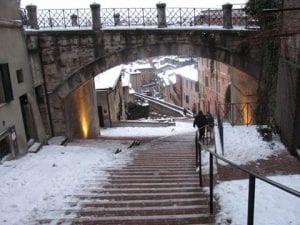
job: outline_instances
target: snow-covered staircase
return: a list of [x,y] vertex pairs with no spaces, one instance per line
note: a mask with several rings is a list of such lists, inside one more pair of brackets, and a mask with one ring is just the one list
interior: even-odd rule
[[107,224],[138,225],[191,224],[213,224],[214,218],[209,214],[208,199],[206,195],[199,186],[199,179],[195,169],[195,158],[193,138],[193,132],[190,135],[174,136],[156,140],[137,148],[135,158],[132,163],[120,170],[107,170],[111,175],[103,188],[97,188],[97,183],[103,182],[100,177],[92,181],[90,186],[86,185],[87,193],[74,196],[78,201],[71,207],[65,211],[65,218],[53,220],[49,219],[39,221],[40,224]]

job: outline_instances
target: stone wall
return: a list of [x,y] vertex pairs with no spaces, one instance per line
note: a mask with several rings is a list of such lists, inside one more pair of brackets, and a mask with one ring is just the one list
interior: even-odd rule
[[[281,130],[281,135],[282,139],[287,145],[289,150],[292,154],[296,154],[296,147],[300,148],[300,68],[300,34],[291,34],[281,38],[280,60],[278,77],[277,96],[276,120]],[[283,13],[283,24],[281,32],[286,33],[294,33],[297,29],[299,30],[300,13],[299,9],[294,11],[287,11]],[[300,2],[296,0],[284,0],[284,8],[293,8],[300,7]]]
[[67,118],[66,123],[67,136],[73,138],[94,138],[100,136],[100,131],[97,111],[96,110],[96,97],[94,84],[93,80],[91,80],[69,95],[64,99],[64,106],[65,118]]

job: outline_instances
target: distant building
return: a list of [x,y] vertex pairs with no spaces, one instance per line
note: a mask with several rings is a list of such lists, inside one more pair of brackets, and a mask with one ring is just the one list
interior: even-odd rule
[[104,72],[98,75],[94,79],[97,98],[97,105],[98,109],[99,123],[100,127],[111,127],[114,122],[126,119],[125,110],[125,106],[123,90],[122,81],[121,77],[122,71],[124,65],[119,65]]
[[154,81],[155,79],[155,75],[154,70],[150,63],[140,62],[137,61],[124,66],[124,72],[130,74],[130,78],[131,88],[136,92],[141,93],[143,92],[142,87],[142,86],[150,83]]
[[198,108],[204,112],[209,112],[216,115],[217,109],[218,104],[224,105],[225,101],[225,94],[228,87],[231,81],[228,71],[229,67],[225,64],[217,61],[205,58],[198,58],[199,82],[199,104]]
[[199,100],[199,93],[198,72],[197,67],[194,63],[194,65],[190,65],[167,71],[158,75],[161,79],[161,83],[160,88],[161,94],[164,100],[185,108],[190,110],[196,113]]
[[1,1],[0,6],[0,12],[1,16],[0,21],[0,105],[0,161],[4,156],[9,156],[13,157],[17,155],[26,153],[29,147],[35,142],[44,142],[46,138],[45,133],[40,114],[36,99],[36,94],[39,90],[34,88],[34,84],[39,83],[33,77],[31,73],[30,63],[20,20],[21,19],[17,1]]

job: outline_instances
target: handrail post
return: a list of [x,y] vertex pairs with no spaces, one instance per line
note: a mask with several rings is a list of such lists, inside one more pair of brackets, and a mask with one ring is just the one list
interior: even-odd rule
[[196,169],[198,166],[198,136],[197,138],[198,134],[196,131],[195,139],[195,143],[196,151],[195,150],[196,156]]
[[209,162],[210,178],[210,197],[209,195],[210,203],[209,201],[210,205],[210,213],[213,214],[213,156],[210,152]]
[[248,212],[247,221],[247,225],[253,225],[254,221],[254,212],[255,194],[255,176],[251,174],[249,176],[249,184],[248,201]]

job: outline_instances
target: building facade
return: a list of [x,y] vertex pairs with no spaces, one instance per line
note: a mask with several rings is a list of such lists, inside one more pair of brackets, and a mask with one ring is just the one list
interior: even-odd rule
[[198,108],[204,112],[204,113],[209,112],[216,115],[218,105],[225,105],[225,94],[228,87],[231,82],[230,74],[229,76],[228,72],[229,66],[220,62],[213,60],[205,58],[198,58],[199,82],[199,103]]
[[33,84],[34,82],[30,66],[30,62],[27,51],[26,44],[22,28],[21,18],[17,1],[0,1],[0,12],[1,16],[0,23],[0,107],[0,159],[6,156],[13,156],[26,153],[31,144],[35,142],[44,142],[46,138],[39,110],[36,99],[36,91]]

